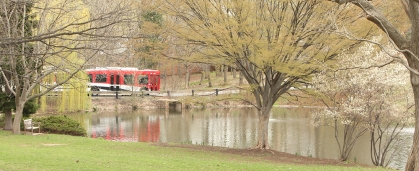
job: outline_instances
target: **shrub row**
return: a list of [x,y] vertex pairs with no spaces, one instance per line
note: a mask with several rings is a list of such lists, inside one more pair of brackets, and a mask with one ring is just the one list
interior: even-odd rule
[[[51,116],[43,118],[33,118],[33,122],[41,122],[41,131],[44,132],[57,134],[61,134],[77,136],[87,136],[86,130],[81,126],[81,124],[74,120],[64,115],[65,116]],[[5,123],[5,117],[4,115],[0,115],[0,128],[3,128]],[[22,118],[21,125],[21,130],[24,130],[23,120]]]

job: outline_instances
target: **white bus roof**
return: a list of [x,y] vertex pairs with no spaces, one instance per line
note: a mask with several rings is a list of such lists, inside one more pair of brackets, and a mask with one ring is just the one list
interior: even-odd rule
[[[90,71],[105,70],[122,70],[135,71],[139,71],[139,69],[134,67],[97,67],[93,69],[86,69],[86,71]],[[144,69],[141,71],[156,71],[158,70],[148,69]]]
[[93,69],[85,69],[89,71],[100,70],[138,70],[138,68],[130,67],[97,67]]

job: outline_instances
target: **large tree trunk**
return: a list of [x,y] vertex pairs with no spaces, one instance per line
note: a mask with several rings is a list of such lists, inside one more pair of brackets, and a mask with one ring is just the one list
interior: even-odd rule
[[[411,152],[407,161],[405,171],[419,171],[419,76],[411,72],[411,82],[414,94],[415,104],[415,130],[414,134],[412,147]],[[412,33],[410,43],[410,51],[417,56],[419,55],[419,44],[416,42],[419,42],[419,3],[413,0],[410,0],[410,9],[412,25]],[[418,71],[419,69],[419,60],[414,57],[410,55],[405,53],[405,55],[409,63],[409,66]]]
[[[10,130],[14,129],[12,127],[13,123],[12,114],[12,109],[7,109],[3,112],[5,112],[5,123],[4,130]],[[12,94],[10,89],[6,86],[5,87],[5,92],[6,94],[10,95]],[[6,79],[9,80],[11,79],[11,75],[10,74],[6,72],[5,75],[6,75]]]
[[268,137],[269,129],[269,122],[270,114],[272,107],[273,106],[268,106],[266,107],[262,107],[262,109],[260,110],[258,110],[259,121],[258,132],[258,140],[257,144],[255,148],[258,149],[269,149],[269,141]]
[[[414,84],[413,79],[417,79],[417,81],[419,81],[419,76],[418,76],[411,74],[413,75],[412,78],[412,85],[414,94],[415,102],[415,130],[413,138],[413,142],[411,152],[407,161],[405,170],[408,171],[415,171],[419,170],[419,123],[419,84]],[[419,82],[416,82],[414,83],[419,83]],[[413,78],[413,77],[417,77],[415,78]]]
[[[13,123],[13,134],[20,134],[20,125],[22,118],[23,114],[22,114],[24,106],[24,103],[20,102],[19,102],[15,104],[17,105],[16,106],[15,117]],[[16,98],[18,98],[17,96]]]

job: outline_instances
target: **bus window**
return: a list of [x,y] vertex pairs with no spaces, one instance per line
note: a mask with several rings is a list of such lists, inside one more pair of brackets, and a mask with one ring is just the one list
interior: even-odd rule
[[138,80],[139,84],[147,84],[148,82],[148,76],[146,75],[138,75]]
[[98,83],[106,83],[107,81],[106,74],[96,74],[96,79],[94,80]]
[[134,76],[132,75],[124,75],[124,84],[127,85],[133,85],[134,83]]
[[89,82],[93,82],[93,78],[92,74],[88,74],[89,80]]

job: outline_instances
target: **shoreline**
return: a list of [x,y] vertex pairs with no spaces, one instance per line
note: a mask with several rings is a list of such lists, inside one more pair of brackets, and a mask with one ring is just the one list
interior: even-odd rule
[[[181,103],[182,107],[186,109],[195,108],[199,109],[206,108],[240,108],[255,107],[247,102],[236,100],[231,100],[227,99],[223,100],[208,102],[196,101],[194,102],[190,100],[183,98],[172,98],[150,97],[137,97],[126,96],[117,99],[113,97],[92,97],[92,105],[91,107],[93,111],[113,111],[124,110],[136,110],[141,109],[145,110],[158,109],[166,109],[168,108],[167,104],[163,104],[165,101],[170,102],[176,102]],[[319,109],[324,107],[322,106],[305,106],[294,104],[276,104],[272,107],[297,108],[308,108]]]

